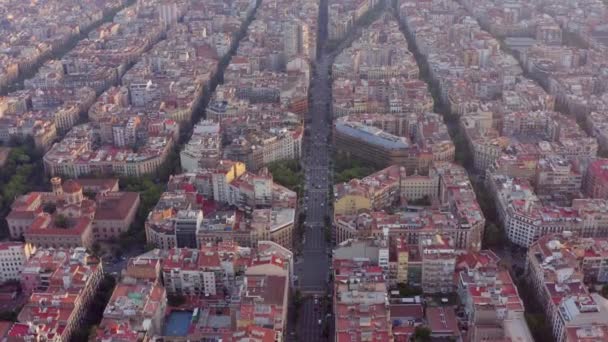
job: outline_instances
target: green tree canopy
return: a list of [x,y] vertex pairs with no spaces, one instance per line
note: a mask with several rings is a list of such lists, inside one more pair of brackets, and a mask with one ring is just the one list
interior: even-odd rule
[[69,227],[69,219],[65,216],[61,214],[59,214],[55,216],[54,221],[54,225],[59,228],[63,228],[65,229]]
[[423,326],[419,326],[415,328],[414,336],[413,334],[412,338],[412,342],[424,342],[431,341],[431,330],[428,328]]

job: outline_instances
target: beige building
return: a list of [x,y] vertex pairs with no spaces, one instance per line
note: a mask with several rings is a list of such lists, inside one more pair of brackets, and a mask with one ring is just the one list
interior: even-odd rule
[[289,208],[283,209],[257,209],[252,212],[251,227],[252,245],[257,245],[258,241],[268,240],[276,243],[290,250],[293,248],[293,240],[295,217],[295,209]]
[[67,227],[59,226],[57,221],[52,218],[49,214],[43,213],[36,218],[29,227],[24,234],[25,242],[39,248],[73,248],[80,247],[91,248],[95,240],[93,230],[91,218],[83,217],[72,220],[68,219]]
[[439,186],[439,177],[431,171],[429,176],[423,176],[415,174],[407,176],[401,179],[401,196],[402,200],[411,201],[427,198],[431,200],[437,198]]
[[552,156],[539,159],[534,182],[535,190],[538,195],[549,195],[553,196],[558,195],[577,195],[581,190],[583,177],[577,166],[572,164],[568,159],[557,156]]
[[154,173],[162,166],[174,146],[174,138],[172,134],[150,135],[142,146],[136,151],[131,148],[120,146],[123,134],[116,136],[121,138],[116,140],[112,145],[95,146],[94,139],[100,136],[99,132],[94,128],[94,124],[84,124],[73,127],[60,142],[54,144],[43,158],[45,170],[50,176],[62,176],[72,178],[85,177],[92,174],[112,174],[124,176],[141,176]]
[[354,179],[346,183],[342,183],[334,186],[334,215],[350,215],[355,214],[362,210],[380,210],[389,207],[398,201],[400,196],[400,183],[402,175],[406,172],[396,164],[366,177],[360,180]]

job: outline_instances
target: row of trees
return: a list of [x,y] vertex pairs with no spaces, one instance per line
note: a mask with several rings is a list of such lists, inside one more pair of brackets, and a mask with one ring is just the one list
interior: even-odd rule
[[155,207],[165,189],[164,184],[165,178],[162,183],[156,182],[150,177],[144,177],[138,178],[132,177],[120,178],[120,187],[125,191],[139,192],[140,196],[140,204],[135,219],[130,228],[127,232],[122,234],[118,242],[120,247],[124,250],[132,248],[136,246],[140,247],[145,245],[146,241],[144,226],[149,212]]
[[349,30],[344,37],[337,39],[327,41],[325,46],[327,51],[334,53],[338,53],[347,47],[351,45],[353,41],[359,37],[362,29],[368,26],[378,19],[383,12],[384,12],[385,6],[383,1],[380,1],[376,6],[370,9],[363,15],[351,26]]
[[105,308],[110,299],[117,281],[111,275],[105,275],[101,282],[98,290],[86,312],[83,324],[81,324],[81,328],[77,330],[72,338],[73,341],[86,341],[94,339],[98,326],[102,319]]
[[[400,22],[401,31],[405,34],[409,41],[408,48],[413,52],[420,70],[420,78],[429,84],[431,93],[435,101],[434,111],[442,114],[456,149],[455,158],[456,162],[466,168],[469,172],[473,171],[473,158],[469,146],[463,133],[459,126],[458,117],[450,112],[449,108],[440,101],[439,92],[436,84],[430,78],[428,65],[425,60],[420,54],[405,26]],[[497,217],[495,204],[493,199],[486,190],[483,184],[473,182],[478,202],[487,222],[484,235],[484,246],[496,247],[501,246],[506,242],[504,231],[497,222]],[[398,9],[393,2],[394,9],[398,14]]]
[[33,190],[42,190],[47,186],[47,182],[44,176],[42,158],[43,154],[35,146],[33,139],[30,138],[22,140],[12,140],[8,146],[12,146],[5,164],[0,170],[0,217],[3,218],[0,222],[0,234],[2,238],[8,236],[8,227],[4,219],[10,211],[10,207],[16,197]]

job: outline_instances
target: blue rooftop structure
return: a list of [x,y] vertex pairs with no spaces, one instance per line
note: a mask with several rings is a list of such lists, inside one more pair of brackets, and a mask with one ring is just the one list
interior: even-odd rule
[[193,311],[172,311],[169,315],[165,323],[164,331],[163,336],[187,336],[192,319]]
[[406,149],[410,147],[408,139],[404,137],[395,136],[375,127],[353,122],[337,122],[335,126],[338,132],[366,142],[367,143],[380,146],[386,149]]

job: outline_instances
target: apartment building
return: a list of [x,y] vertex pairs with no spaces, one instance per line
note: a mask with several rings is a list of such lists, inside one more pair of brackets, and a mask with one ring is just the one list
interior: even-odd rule
[[335,323],[335,341],[344,341],[372,339],[379,341],[392,341],[392,328],[390,312],[387,296],[387,285],[384,279],[382,268],[372,261],[355,258],[333,259],[334,277],[333,308]]
[[590,293],[587,287],[583,282],[584,274],[576,257],[576,252],[564,241],[570,238],[570,233],[563,233],[544,236],[530,246],[527,254],[526,273],[529,282],[543,306],[547,319],[551,326],[553,337],[557,342],[572,341],[578,341],[582,338],[601,339],[605,338],[604,332],[608,323],[608,300],[595,293]]
[[588,165],[586,174],[584,176],[584,190],[586,195],[592,198],[608,198],[608,159],[597,159],[593,161]]
[[25,264],[33,252],[32,247],[20,242],[2,242],[0,245],[0,268],[0,283],[4,283],[8,281],[20,281],[22,272]]
[[492,251],[484,250],[476,253],[469,253],[458,256],[456,261],[457,291],[463,305],[466,316],[473,326],[470,332],[470,341],[499,340],[506,339],[528,341],[532,342],[533,338],[526,322],[524,315],[525,308],[508,270],[499,264],[500,260]]
[[21,281],[25,293],[29,296],[26,303],[18,314],[17,321],[13,326],[10,333],[12,337],[25,340],[32,339],[53,339],[70,340],[75,332],[85,324],[85,315],[97,291],[103,275],[102,264],[98,259],[88,254],[84,248],[73,249],[38,249],[25,264]]
[[422,288],[425,293],[448,293],[454,291],[454,281],[453,281],[455,269],[457,252],[452,241],[447,237],[437,235],[431,238],[421,239],[419,243],[420,253],[422,257],[422,278],[421,282]]
[[569,231],[584,237],[607,237],[608,224],[603,215],[608,209],[608,203],[603,199],[574,199],[569,206],[560,206],[553,203],[543,203],[535,193],[531,183],[524,179],[514,178],[501,175],[492,175],[487,181],[489,191],[496,201],[499,218],[506,230],[507,236],[512,242],[524,247],[529,247],[534,241],[547,234]]

